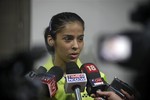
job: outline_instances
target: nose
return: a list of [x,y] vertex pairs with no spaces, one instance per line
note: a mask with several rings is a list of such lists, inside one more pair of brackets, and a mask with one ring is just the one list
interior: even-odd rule
[[73,42],[72,49],[76,50],[77,48],[78,50],[79,45],[77,40],[74,40]]

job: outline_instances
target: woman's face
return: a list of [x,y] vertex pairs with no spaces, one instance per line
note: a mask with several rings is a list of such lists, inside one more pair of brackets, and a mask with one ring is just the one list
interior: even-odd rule
[[57,33],[57,37],[56,38],[54,47],[55,49],[55,61],[57,58],[57,61],[62,62],[62,61],[64,62],[73,61],[77,61],[77,60],[82,49],[84,44],[83,38],[84,36],[84,31],[82,25],[80,23],[74,22],[75,23],[70,23],[65,25],[65,27],[62,32]]

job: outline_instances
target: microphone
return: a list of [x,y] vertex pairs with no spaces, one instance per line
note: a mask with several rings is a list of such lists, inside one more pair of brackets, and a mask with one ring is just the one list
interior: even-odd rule
[[[136,97],[137,96],[136,91],[135,89],[128,84],[116,77],[115,77],[111,83],[109,88],[106,90],[113,90],[114,91],[115,90],[119,92],[115,92],[121,97],[123,97],[123,93],[121,96],[121,89],[125,90],[125,91],[131,95],[134,95]],[[119,95],[119,93],[120,93],[120,94]]]
[[102,91],[104,91],[105,90],[107,86],[106,82],[102,77],[101,79],[100,73],[97,67],[92,63],[86,63],[82,65],[80,69],[81,69],[82,72],[86,73],[87,79],[87,81],[86,90],[89,96],[92,94],[96,94],[96,91],[100,89]]
[[36,78],[37,74],[35,71],[31,71],[25,75],[26,78],[30,80],[32,80]]
[[[87,82],[86,90],[89,96],[92,94],[96,94],[97,89],[98,90],[105,91],[112,91],[114,92],[122,98],[125,98],[125,96],[119,91],[115,88],[109,84],[100,76],[100,72],[98,68],[92,63],[86,63],[82,65],[80,69],[85,73],[86,73],[88,81]],[[106,98],[106,100],[108,99],[104,96],[102,96],[103,99],[105,100]]]
[[65,87],[64,85],[65,89],[65,92],[68,93],[75,93],[76,99],[77,100],[82,100],[81,97],[81,93],[79,92],[83,92],[85,88],[87,81],[86,74],[81,72],[79,68],[75,62],[69,62],[67,63],[66,64],[66,70],[65,83]]
[[56,93],[58,89],[57,84],[57,83],[63,76],[63,71],[60,67],[56,66],[54,66],[46,73],[44,73],[38,74],[36,78],[41,81],[43,90],[44,90],[44,94],[47,98],[48,97],[52,98]]
[[37,75],[38,74],[46,73],[47,71],[47,69],[45,67],[41,66],[36,70]]
[[36,70],[33,70],[29,72],[25,75],[26,78],[30,80],[34,80],[36,78],[38,74],[46,73],[46,71],[47,71],[45,67],[41,66]]

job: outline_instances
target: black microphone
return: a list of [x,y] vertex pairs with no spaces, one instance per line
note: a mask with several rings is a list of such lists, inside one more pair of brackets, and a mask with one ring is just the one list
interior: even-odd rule
[[46,73],[42,73],[37,75],[36,79],[40,80],[42,84],[43,90],[44,88],[44,93],[42,93],[46,96],[44,97],[48,97],[52,98],[56,93],[58,89],[57,84],[57,83],[63,76],[63,71],[60,67],[56,66],[54,66]]
[[86,74],[81,72],[79,68],[75,62],[70,62],[66,63],[66,69],[65,84],[65,92],[68,93],[74,93],[76,97],[76,100],[82,100],[81,95],[82,94],[79,92],[83,92],[85,88],[87,81]]
[[[114,92],[122,98],[125,98],[125,96],[119,91],[106,82],[100,75],[100,72],[98,68],[92,63],[86,63],[81,66],[81,70],[85,73],[86,73],[88,81],[87,82],[86,90],[89,96],[92,94],[96,94],[97,89],[98,90],[105,91],[112,91]],[[104,100],[107,99],[105,96],[102,96],[102,97]]]
[[37,76],[39,74],[46,73],[47,71],[45,67],[41,66],[36,70],[33,70],[29,72],[25,75],[26,78],[30,80],[34,80]]
[[47,69],[45,67],[41,66],[36,70],[35,70],[37,74],[40,74],[48,72],[47,71]]
[[137,93],[135,89],[125,82],[116,77],[115,77],[111,83],[109,88],[107,90],[111,91],[110,90],[114,91],[115,90],[119,92],[116,92],[119,96],[124,97],[120,94],[118,93],[121,93],[121,89],[122,89],[131,95],[134,95],[136,99],[136,95],[137,96],[139,95],[135,93]]
[[100,75],[100,73],[97,67],[92,63],[86,63],[82,65],[80,69],[81,69],[82,72],[86,73],[87,79],[87,81],[86,90],[89,96],[92,94],[96,94],[96,91],[99,90],[104,91],[105,90],[107,86],[106,82]]

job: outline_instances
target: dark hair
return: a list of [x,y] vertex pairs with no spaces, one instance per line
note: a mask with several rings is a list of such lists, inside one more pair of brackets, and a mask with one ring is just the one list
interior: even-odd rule
[[49,26],[45,29],[45,33],[44,35],[46,46],[49,52],[50,53],[54,53],[54,48],[48,45],[47,40],[47,36],[50,35],[51,35],[53,39],[56,39],[56,34],[61,31],[62,31],[62,30],[65,26],[67,23],[73,22],[77,22],[81,23],[82,27],[83,25],[83,31],[84,29],[84,22],[82,18],[78,15],[76,13],[68,12],[61,12],[63,13],[59,13],[53,16],[50,21],[49,24]]

